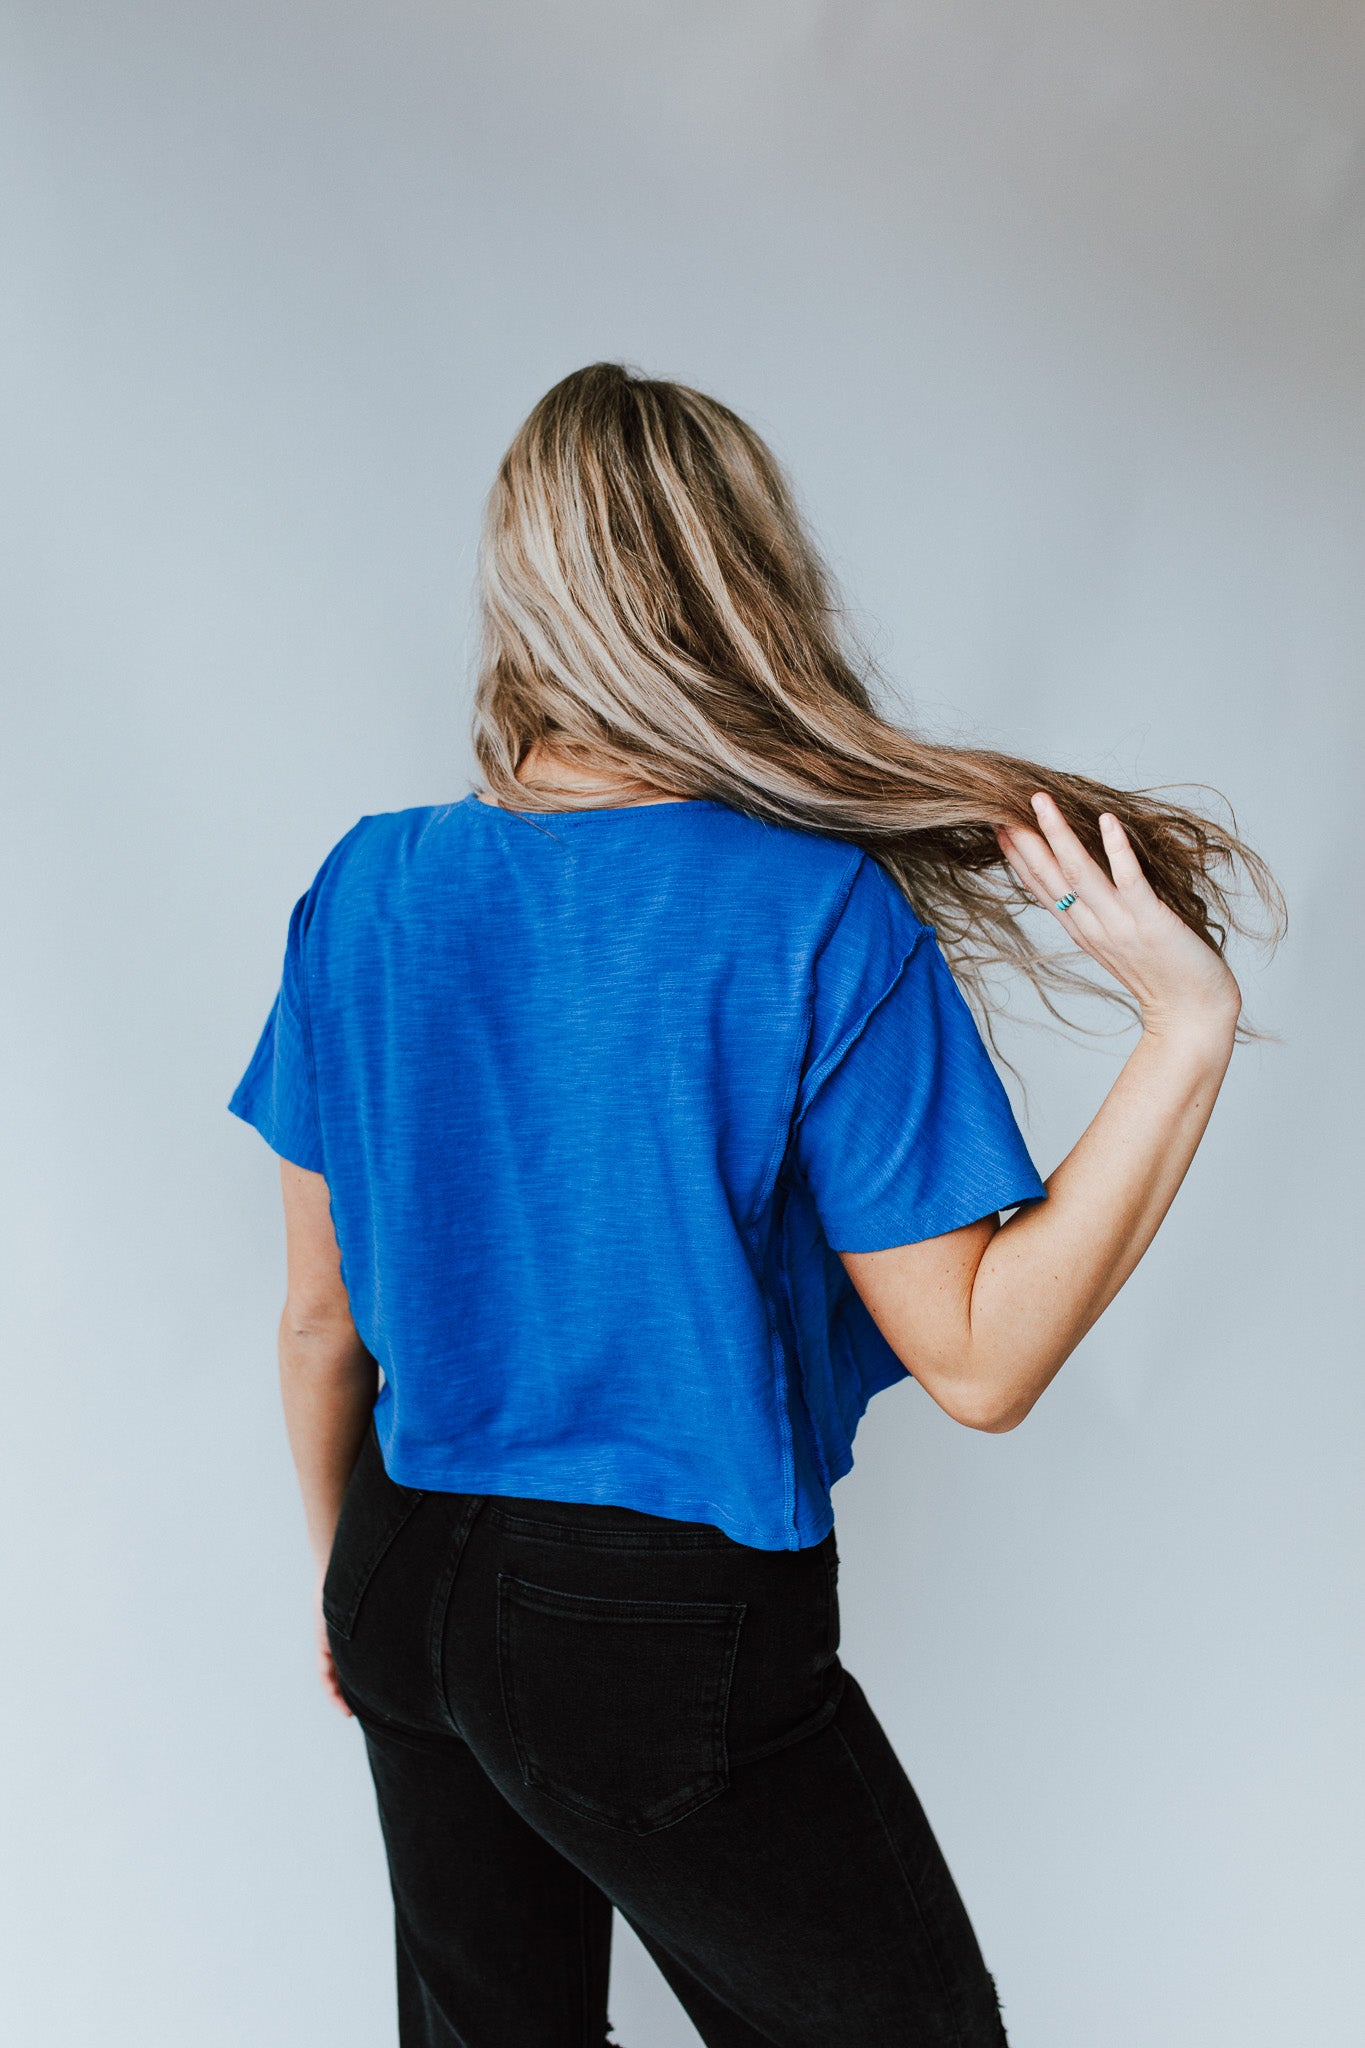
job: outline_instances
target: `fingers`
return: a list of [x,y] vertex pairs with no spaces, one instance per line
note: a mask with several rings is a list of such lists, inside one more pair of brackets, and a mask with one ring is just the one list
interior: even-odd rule
[[[1084,907],[1101,916],[1113,904],[1116,890],[1147,886],[1140,863],[1119,820],[1110,813],[1102,814],[1098,822],[1109,874],[1093,859],[1052,798],[1041,791],[1030,800],[1040,829],[1036,833],[1020,827],[998,828],[997,835],[1003,851],[1020,878],[1041,903],[1055,910],[1057,902],[1072,893]],[[1055,913],[1064,918],[1072,913],[1068,911]]]
[[1054,892],[1056,898],[1073,891],[1080,900],[1099,910],[1112,895],[1114,884],[1088,852],[1054,800],[1047,793],[1039,792],[1030,800],[1052,858],[1054,878],[1059,877],[1063,885]]
[[1098,820],[1106,855],[1115,884],[1120,890],[1147,884],[1144,872],[1123,826],[1113,814],[1103,813]]
[[1015,827],[996,827],[996,836],[1008,863],[1021,886],[1041,907],[1049,899],[1049,890],[1037,857],[1029,858],[1035,848],[1045,856],[1046,847],[1040,836]]
[[325,1624],[319,1613],[316,1619],[316,1639],[318,1674],[324,1691],[329,1699],[346,1718],[353,1718],[353,1712],[343,1694]]
[[[1012,869],[1027,891],[1040,906],[1047,909],[1075,934],[1068,921],[1079,904],[1080,893],[1064,873],[1046,839],[1040,834],[1021,828],[1007,828],[997,834]],[[1072,893],[1077,900],[1063,912],[1056,906]]]
[[345,1717],[353,1719],[353,1712],[343,1695],[333,1662],[330,1655],[324,1661],[321,1676],[324,1690],[330,1700]]

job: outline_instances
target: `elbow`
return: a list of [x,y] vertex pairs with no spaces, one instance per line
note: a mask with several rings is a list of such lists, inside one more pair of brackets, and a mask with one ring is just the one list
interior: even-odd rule
[[327,1356],[350,1348],[359,1341],[348,1304],[334,1299],[320,1300],[291,1297],[285,1303],[279,1326],[279,1340],[282,1351],[305,1358]]
[[280,1332],[282,1340],[304,1344],[314,1344],[331,1342],[354,1331],[354,1326],[349,1317],[343,1314],[320,1314],[287,1306],[281,1317]]
[[1024,1404],[1016,1403],[989,1411],[985,1418],[977,1421],[970,1425],[986,1433],[997,1434],[1009,1433],[1018,1427],[1031,1411],[1033,1403]]
[[953,1419],[966,1427],[983,1433],[1004,1434],[1016,1429],[1031,1411],[1034,1404],[1034,1398],[995,1390],[981,1389],[961,1393],[950,1403],[943,1404]]

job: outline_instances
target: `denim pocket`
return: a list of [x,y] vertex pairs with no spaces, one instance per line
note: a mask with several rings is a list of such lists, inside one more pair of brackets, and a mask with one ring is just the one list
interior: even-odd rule
[[344,1496],[322,1589],[322,1608],[329,1627],[345,1640],[354,1632],[362,1597],[386,1551],[424,1496],[422,1492],[398,1485],[387,1476],[376,1432],[372,1425],[363,1443]]
[[646,1833],[677,1822],[727,1787],[726,1714],[744,1604],[602,1598],[558,1592],[501,1572],[498,1582],[498,1646],[502,1695],[523,1781],[570,1809],[611,1826]]

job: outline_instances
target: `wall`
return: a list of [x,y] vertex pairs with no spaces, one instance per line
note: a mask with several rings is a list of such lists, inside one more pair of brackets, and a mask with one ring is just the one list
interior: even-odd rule
[[[1015,2048],[1245,2048],[1348,2038],[1359,2001],[1343,1960],[1360,1919],[1360,1313],[1354,1167],[1359,1140],[1361,520],[1365,30],[1328,0],[876,5],[785,0],[490,4],[12,0],[0,29],[4,385],[10,407],[4,620],[8,1191],[3,1225],[10,1894],[4,1909],[10,2038],[36,2043],[358,2048],[393,2040],[386,1882],[356,1731],[324,1710],[310,1671],[309,1574],[272,1379],[283,1258],[273,1160],[223,1109],[273,993],[288,910],[332,842],[363,812],[443,799],[468,787],[466,641],[476,515],[496,457],[529,403],[571,366],[612,355],[701,384],[756,420],[788,461],[878,655],[922,720],[1119,780],[1214,782],[1283,876],[1294,926],[1274,966],[1239,960],[1252,1012],[1284,1041],[1240,1052],[1204,1152],[1145,1267],[1019,1433],[973,1437],[907,1387],[876,1403],[839,1499],[847,1656],[881,1710],[945,1844],[1001,1986]],[[1061,1041],[1013,1032],[1039,1164],[1050,1170],[1101,1096],[1121,1049]],[[631,2048],[693,2040],[638,1950],[622,1941],[613,2011]]]

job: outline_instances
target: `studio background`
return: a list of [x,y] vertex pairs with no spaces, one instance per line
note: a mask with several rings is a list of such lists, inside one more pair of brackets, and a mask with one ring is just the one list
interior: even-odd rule
[[[1270,968],[1236,956],[1251,1012],[1284,1042],[1239,1051],[1204,1149],[1151,1256],[1022,1429],[997,1439],[957,1429],[912,1385],[877,1398],[838,1493],[845,1646],[925,1802],[978,1927],[1016,2048],[1263,2048],[1355,2038],[1361,1893],[1359,1091],[1365,21],[1327,0],[1250,4],[575,0],[494,4],[9,0],[0,21],[0,354],[9,420],[4,548],[5,1292],[4,2028],[24,2048],[380,2048],[394,2039],[387,1882],[358,1731],[326,1708],[312,1673],[309,1569],[273,1375],[284,1256],[275,1160],[224,1108],[274,995],[290,906],[358,815],[466,793],[470,591],[479,503],[510,432],[550,382],[602,356],[696,383],[750,417],[788,463],[874,652],[925,724],[1117,781],[1215,783],[1290,894],[1292,932]],[[1082,1044],[1014,1030],[1035,1159],[1050,1172],[1111,1080],[1123,1043]],[[612,2016],[627,2048],[696,2041],[636,1945],[619,1939]]]

